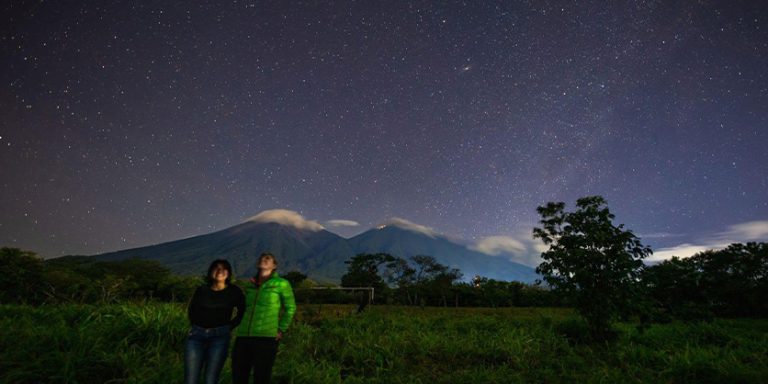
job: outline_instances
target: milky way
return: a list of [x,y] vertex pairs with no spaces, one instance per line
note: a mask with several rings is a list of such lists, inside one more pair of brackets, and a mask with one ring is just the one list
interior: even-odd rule
[[537,220],[535,208],[549,201],[564,201],[571,207],[579,196],[602,194],[617,217],[656,250],[714,246],[729,241],[768,240],[768,6],[763,2],[614,2],[592,1],[466,2],[177,2],[7,2],[3,5],[0,152],[0,245],[31,249],[47,257],[69,254],[91,254],[179,239],[232,226],[266,209],[288,209],[348,237],[397,216],[469,244],[494,235],[523,241],[528,253],[536,253],[529,236]]

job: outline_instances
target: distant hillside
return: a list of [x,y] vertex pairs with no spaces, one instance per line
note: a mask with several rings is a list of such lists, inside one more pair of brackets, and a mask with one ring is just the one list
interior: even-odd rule
[[247,222],[213,233],[150,246],[97,255],[96,258],[103,260],[120,260],[134,257],[157,260],[170,268],[174,273],[191,275],[204,273],[211,261],[220,258],[230,260],[237,276],[250,276],[255,274],[255,262],[259,254],[268,250],[278,256],[279,270],[283,271],[298,270],[309,273],[313,278],[323,281],[338,281],[347,267],[342,263],[354,254],[344,238],[325,230],[311,231],[274,223],[263,223]]
[[280,271],[298,270],[319,281],[338,282],[347,269],[344,261],[359,253],[377,253],[382,252],[405,258],[416,255],[427,255],[435,257],[440,263],[460,269],[466,280],[478,275],[496,279],[532,282],[537,278],[534,270],[527,266],[512,262],[502,257],[494,257],[474,251],[440,236],[432,236],[392,225],[370,230],[348,240],[323,229],[309,229],[270,222],[254,222],[250,221],[223,230],[208,234],[155,245],[96,255],[97,260],[121,260],[135,257],[160,261],[177,274],[196,275],[203,274],[211,261],[220,258],[230,260],[237,276],[252,276],[255,272],[255,260],[261,252],[269,250],[278,257]]

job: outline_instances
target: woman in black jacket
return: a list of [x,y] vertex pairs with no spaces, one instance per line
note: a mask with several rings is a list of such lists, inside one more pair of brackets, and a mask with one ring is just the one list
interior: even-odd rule
[[243,318],[245,306],[245,298],[241,289],[231,284],[232,269],[230,264],[226,260],[220,259],[212,262],[206,276],[206,284],[197,288],[188,306],[188,315],[191,325],[185,348],[185,384],[198,384],[201,372],[205,366],[205,383],[210,384],[218,383],[220,374],[228,353],[231,330],[237,326]]

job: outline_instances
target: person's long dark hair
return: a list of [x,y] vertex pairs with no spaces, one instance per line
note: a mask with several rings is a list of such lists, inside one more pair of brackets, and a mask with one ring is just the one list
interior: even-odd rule
[[205,280],[206,284],[211,285],[215,282],[212,276],[211,276],[214,269],[218,266],[222,266],[228,271],[228,275],[225,284],[228,285],[231,283],[232,275],[233,275],[232,268],[230,264],[227,260],[223,259],[217,259],[212,262],[209,267],[206,275]]

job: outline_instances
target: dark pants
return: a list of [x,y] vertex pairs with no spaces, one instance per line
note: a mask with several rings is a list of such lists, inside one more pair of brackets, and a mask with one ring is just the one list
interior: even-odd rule
[[232,352],[232,362],[233,384],[247,384],[250,371],[253,370],[254,384],[267,384],[270,380],[273,366],[278,349],[278,341],[273,337],[237,337]]
[[193,325],[188,336],[185,347],[185,378],[184,382],[188,384],[197,384],[199,380],[201,370],[205,367],[205,384],[217,384],[219,380],[219,376],[227,356],[230,338],[230,325],[214,328],[205,328]]

